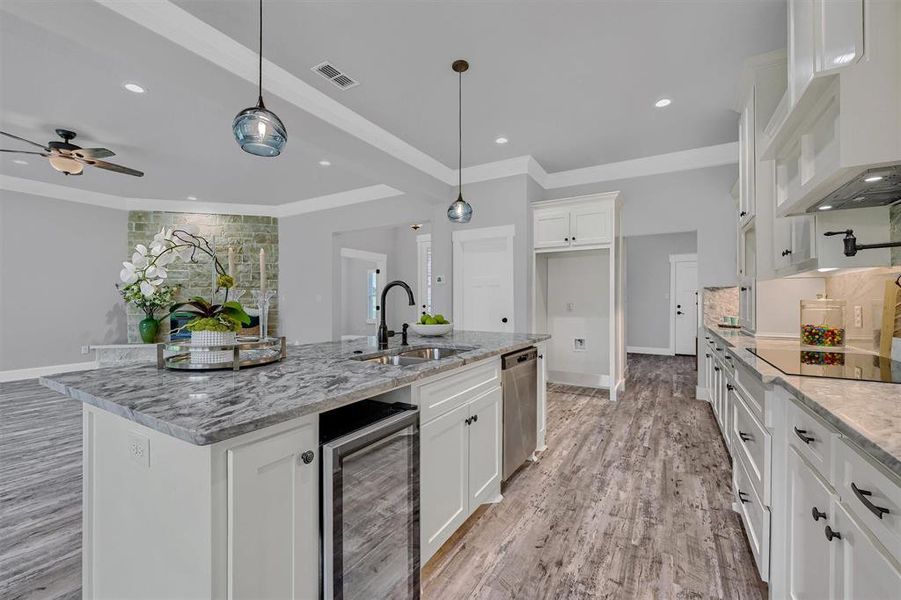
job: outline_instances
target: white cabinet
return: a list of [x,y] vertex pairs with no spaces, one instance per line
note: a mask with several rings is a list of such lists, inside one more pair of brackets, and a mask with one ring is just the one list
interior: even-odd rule
[[792,107],[796,104],[813,78],[815,65],[814,51],[815,15],[815,0],[789,0],[788,4],[789,88]]
[[499,359],[491,359],[413,387],[412,400],[421,407],[420,444],[420,541],[421,563],[425,564],[428,560],[479,505],[499,499],[502,468],[502,391],[498,377]]
[[534,211],[533,229],[534,248],[546,248],[565,247],[570,245],[570,212],[566,209],[544,209]]
[[563,200],[539,202],[534,205],[533,222],[534,249],[542,249],[606,245],[612,242],[614,227],[614,204],[611,200],[599,199],[597,195]]
[[832,567],[832,576],[834,584],[833,598],[844,600],[879,599],[897,598],[901,589],[901,574],[898,567],[898,562],[889,557],[883,547],[873,540],[865,530],[842,504],[833,499],[834,525],[829,525],[834,533],[831,541],[824,539],[828,544],[834,545],[834,561]]
[[777,275],[784,275],[791,274],[800,270],[810,270],[817,265],[808,262],[816,258],[816,240],[815,236],[816,224],[814,215],[804,215],[792,217],[775,217],[774,222],[773,238],[774,266]]
[[824,574],[828,571],[831,561],[830,546],[824,535],[824,528],[831,523],[830,514],[832,501],[829,488],[793,447],[788,452],[786,519],[786,539],[788,562],[786,570],[786,583],[791,599],[829,599],[830,581]]
[[538,351],[537,382],[538,389],[537,392],[537,450],[540,451],[546,449],[547,405],[547,359],[546,361],[547,346],[547,342],[541,342],[535,345]]
[[817,54],[817,71],[824,72],[842,68],[857,62],[863,54],[864,37],[864,0],[817,0],[819,23],[816,42]]
[[570,240],[573,246],[584,246],[610,243],[612,234],[612,205],[608,203],[591,203],[584,206],[576,206],[572,208],[570,213],[571,233]]
[[754,218],[756,201],[755,196],[756,155],[755,146],[755,96],[752,91],[741,110],[739,122],[739,222],[742,226]]
[[272,598],[312,599],[319,594],[319,549],[315,541],[319,536],[319,490],[318,441],[316,427],[310,424],[272,437],[228,450],[228,598]]

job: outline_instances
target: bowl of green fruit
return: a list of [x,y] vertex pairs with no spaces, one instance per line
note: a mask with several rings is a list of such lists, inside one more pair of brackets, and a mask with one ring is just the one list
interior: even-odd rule
[[423,336],[439,336],[447,334],[453,330],[453,325],[446,320],[443,315],[439,314],[434,315],[423,314],[418,323],[411,324],[411,329],[417,334]]

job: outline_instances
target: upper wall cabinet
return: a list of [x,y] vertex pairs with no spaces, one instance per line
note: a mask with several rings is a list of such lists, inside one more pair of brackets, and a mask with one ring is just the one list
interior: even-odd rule
[[533,217],[534,245],[535,249],[594,246],[608,244],[612,241],[614,209],[612,201],[601,199],[597,195],[563,201],[553,201],[549,204],[544,202],[535,204]]
[[774,160],[776,167],[776,216],[801,215],[810,210],[833,191],[870,169],[901,163],[901,52],[897,43],[901,32],[901,3],[876,0],[789,0],[788,19],[789,42],[788,91],[762,132],[763,158]]

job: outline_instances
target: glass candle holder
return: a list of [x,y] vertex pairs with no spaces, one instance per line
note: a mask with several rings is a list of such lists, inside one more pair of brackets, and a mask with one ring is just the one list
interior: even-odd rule
[[259,290],[252,290],[253,298],[259,311],[259,323],[260,331],[259,336],[261,340],[268,338],[268,314],[271,299],[276,295],[276,290],[267,290],[263,293]]

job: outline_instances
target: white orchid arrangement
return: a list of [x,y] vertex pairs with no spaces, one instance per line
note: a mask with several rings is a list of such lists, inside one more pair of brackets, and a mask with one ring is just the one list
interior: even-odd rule
[[[151,303],[162,296],[169,297],[166,282],[168,275],[167,266],[178,260],[195,264],[198,252],[208,255],[213,261],[217,276],[216,281],[217,290],[225,288],[225,299],[222,304],[215,304],[200,297],[194,297],[182,306],[189,307],[185,311],[196,316],[186,327],[192,331],[236,331],[251,320],[237,301],[228,301],[228,290],[236,285],[234,278],[225,271],[208,241],[197,233],[197,229],[192,225],[185,225],[178,228],[162,228],[154,237],[149,247],[142,244],[136,245],[131,261],[124,261],[120,276],[125,290],[137,288],[145,303]],[[140,306],[140,304],[123,293],[123,297]]]

